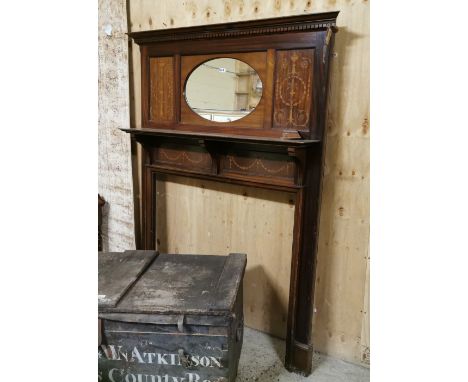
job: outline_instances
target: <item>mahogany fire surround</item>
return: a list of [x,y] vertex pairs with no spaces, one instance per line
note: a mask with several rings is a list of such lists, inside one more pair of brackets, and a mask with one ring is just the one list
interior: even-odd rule
[[[321,184],[329,65],[338,12],[323,13],[223,24],[130,33],[130,37],[140,46],[141,58],[142,108],[142,129],[123,129],[142,145],[143,158],[142,181],[142,249],[156,249],[156,177],[160,174],[170,174],[284,191],[296,193],[288,315],[285,365],[288,370],[308,375],[312,369],[312,321]],[[205,120],[192,112],[185,101],[184,88],[187,77],[199,64],[214,57],[239,57],[258,72],[263,84],[263,96],[256,109],[249,115],[235,122],[219,123]]]

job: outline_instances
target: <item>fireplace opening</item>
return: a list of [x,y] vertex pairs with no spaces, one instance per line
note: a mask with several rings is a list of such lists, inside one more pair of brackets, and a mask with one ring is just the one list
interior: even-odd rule
[[162,253],[187,254],[226,255],[235,252],[248,254],[248,261],[244,281],[244,313],[246,326],[284,339],[287,332],[287,326],[295,200],[296,195],[291,193],[170,175],[158,175],[156,182],[156,247]]

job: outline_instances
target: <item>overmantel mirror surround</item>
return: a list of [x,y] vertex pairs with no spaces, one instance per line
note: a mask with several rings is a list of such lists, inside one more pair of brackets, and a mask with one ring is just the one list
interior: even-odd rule
[[[156,249],[156,178],[163,173],[285,191],[295,193],[294,232],[291,256],[291,267],[285,365],[287,369],[309,375],[312,368],[312,320],[322,168],[323,139],[325,123],[329,66],[338,12],[331,12],[242,22],[130,33],[130,37],[141,47],[142,129],[125,129],[142,147],[142,249]],[[220,88],[231,87],[240,96],[219,104],[223,112],[203,110],[186,92],[190,77],[202,65],[213,61],[218,64],[212,65],[220,74],[228,71],[251,76],[242,91],[240,81]],[[198,97],[199,105],[208,105],[215,97]],[[239,61],[247,66],[227,69],[230,63]],[[216,92],[207,86],[208,80],[199,84],[207,92]],[[240,118],[233,118],[238,104]],[[234,60],[220,65],[222,59]],[[254,72],[261,84],[255,83]],[[226,117],[228,109],[232,113]]]

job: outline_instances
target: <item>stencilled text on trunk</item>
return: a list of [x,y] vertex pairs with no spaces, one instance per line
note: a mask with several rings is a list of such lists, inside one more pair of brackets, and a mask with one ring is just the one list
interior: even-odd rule
[[[133,363],[155,365],[155,370],[157,370],[157,365],[178,366],[183,366],[179,354],[175,353],[161,353],[142,351],[135,346],[129,351],[123,349],[122,346],[108,345],[101,345],[98,350],[98,358],[102,361],[119,361],[126,364]],[[132,373],[128,372],[127,367],[120,367],[109,368],[104,379],[101,371],[99,371],[98,380],[108,380],[111,382],[215,382],[203,378],[194,371],[188,371],[184,372],[183,376],[174,376],[166,374],[161,375],[144,373]],[[187,358],[192,368],[222,368],[221,357],[193,355],[186,355]]]

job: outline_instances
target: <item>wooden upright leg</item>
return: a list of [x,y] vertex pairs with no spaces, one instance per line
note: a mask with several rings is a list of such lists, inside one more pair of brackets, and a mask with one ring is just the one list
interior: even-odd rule
[[285,365],[288,370],[308,375],[312,372],[312,357],[313,349],[311,336],[315,279],[315,267],[317,247],[317,238],[321,182],[321,148],[317,147],[297,157],[302,164],[308,161],[308,165],[301,168],[308,168],[307,173],[302,174],[304,187],[297,194],[295,210],[294,234],[289,303],[288,328]]
[[144,250],[156,250],[155,243],[155,196],[156,194],[155,189],[156,185],[155,180],[155,174],[149,166],[150,162],[148,150],[144,148],[143,151],[143,167],[142,171],[143,177],[142,181],[143,195],[142,194],[143,202],[143,220],[142,218],[143,225],[142,229],[143,237],[142,241]]

